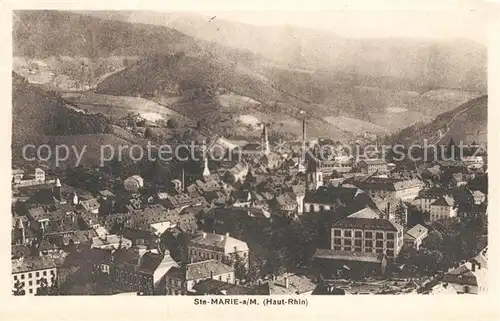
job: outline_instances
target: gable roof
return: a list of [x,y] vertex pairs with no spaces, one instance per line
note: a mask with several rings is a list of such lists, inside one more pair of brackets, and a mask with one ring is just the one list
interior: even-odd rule
[[431,205],[439,206],[454,206],[455,204],[455,200],[451,197],[446,195],[440,197],[435,201],[430,205],[433,206]]

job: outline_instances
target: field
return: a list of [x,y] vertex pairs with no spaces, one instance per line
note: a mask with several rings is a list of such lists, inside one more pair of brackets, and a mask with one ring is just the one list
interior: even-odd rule
[[93,92],[88,92],[76,97],[74,94],[70,94],[63,97],[74,104],[75,104],[81,109],[85,109],[92,113],[101,113],[108,116],[123,117],[132,112],[141,114],[146,119],[151,118],[168,120],[166,119],[174,118],[180,121],[188,121],[188,118],[173,110],[146,99],[137,97],[117,96],[92,93]]

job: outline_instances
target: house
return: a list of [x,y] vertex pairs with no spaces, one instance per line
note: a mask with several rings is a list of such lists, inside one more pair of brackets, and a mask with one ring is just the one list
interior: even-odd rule
[[453,173],[450,181],[453,186],[457,187],[464,186],[467,184],[467,180],[464,174],[460,173]]
[[420,191],[419,194],[415,200],[415,204],[424,212],[429,212],[430,214],[430,207],[432,203],[442,196],[446,195],[447,193],[446,189],[434,187],[432,188],[425,189]]
[[234,283],[235,281],[234,268],[228,265],[222,263],[216,260],[207,260],[198,262],[186,264],[180,267],[171,268],[166,274],[165,282],[167,295],[181,295],[192,294],[196,291],[192,290],[196,284],[208,279],[212,279],[222,281],[228,283]]
[[359,171],[366,174],[371,175],[377,172],[386,172],[387,170],[387,163],[385,160],[379,159],[363,159],[357,164]]
[[286,273],[280,276],[273,276],[272,279],[260,285],[255,287],[252,294],[257,295],[311,295],[313,291],[317,285],[306,276],[302,275]]
[[379,197],[384,198],[391,194],[398,199],[405,201],[409,201],[415,199],[418,195],[420,191],[424,186],[423,182],[417,178],[405,179],[378,177],[370,177],[360,181],[359,180],[352,183],[354,185],[369,194],[372,198]]
[[120,291],[141,293],[146,295],[165,294],[165,276],[171,269],[179,266],[170,256],[168,251],[163,254],[139,247],[135,248],[117,250],[113,252],[109,251],[105,252],[101,249],[91,249],[97,253],[103,253],[102,260],[94,259],[93,262],[94,266],[100,267],[102,272],[109,276],[109,283],[113,285],[114,289]]
[[144,181],[142,177],[138,175],[134,175],[124,180],[124,187],[126,191],[133,192],[137,192],[140,188],[144,187]]
[[247,175],[249,170],[249,166],[247,162],[243,161],[240,161],[232,167],[227,171],[225,177],[226,181],[227,181],[231,183],[240,182],[244,181],[244,180]]
[[236,255],[240,257],[244,262],[248,263],[249,249],[247,243],[245,242],[229,236],[229,234],[221,235],[213,233],[207,233],[203,232],[203,233],[193,238],[188,245],[188,257],[191,262],[204,261],[202,260],[214,259],[226,263],[233,263]]
[[388,258],[392,259],[397,257],[403,245],[403,226],[386,219],[380,219],[353,217],[347,217],[334,223],[331,229],[331,249],[335,251],[347,252],[364,253],[385,254]]
[[12,182],[15,184],[19,184],[22,179],[24,175],[24,170],[20,169],[12,169]]
[[454,198],[447,195],[442,196],[432,203],[430,207],[430,221],[434,221],[448,218],[457,217],[458,213],[458,208],[455,202]]
[[55,260],[47,256],[35,256],[33,257],[23,257],[11,260],[12,264],[12,289],[16,289],[16,284],[24,289],[26,295],[35,295],[44,282],[45,280],[48,287],[52,286],[53,281],[57,279],[57,274],[58,270]]
[[90,212],[94,214],[98,214],[99,212],[100,204],[97,199],[93,198],[88,198],[90,199],[83,199],[79,202],[79,206],[84,210]]
[[471,190],[471,193],[474,199],[474,204],[479,205],[485,202],[486,200],[486,194],[482,192],[479,190]]
[[408,246],[416,248],[418,251],[423,239],[427,238],[428,233],[428,229],[423,226],[419,224],[417,224],[417,225],[413,227],[404,234],[404,244]]
[[358,194],[364,192],[357,187],[350,185],[352,186],[341,186],[337,187],[333,186],[323,186],[314,191],[307,191],[305,194],[303,202],[304,202],[303,211],[306,213],[328,211],[334,208],[337,204],[341,203],[346,204],[350,203]]
[[285,193],[280,195],[275,198],[276,207],[277,209],[283,216],[288,217],[294,213],[298,213],[298,209],[301,207],[296,198],[295,198],[289,193]]
[[488,292],[488,276],[487,253],[487,247],[475,257],[473,259],[446,273],[443,280],[454,288],[458,294],[483,294]]

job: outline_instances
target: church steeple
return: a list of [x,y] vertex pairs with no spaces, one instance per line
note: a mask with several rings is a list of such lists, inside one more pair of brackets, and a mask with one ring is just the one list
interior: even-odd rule
[[205,139],[203,142],[202,151],[203,154],[202,155],[204,163],[203,167],[204,166],[202,175],[205,177],[210,176],[210,170],[209,172],[207,153],[207,147]]
[[265,123],[264,122],[263,129],[261,136],[261,147],[266,155],[270,153],[270,149],[268,135],[267,127]]
[[303,115],[302,128],[302,143],[298,167],[298,171],[302,173],[306,171],[305,162],[305,158],[307,146],[306,143],[306,127],[305,112],[301,110],[300,114]]

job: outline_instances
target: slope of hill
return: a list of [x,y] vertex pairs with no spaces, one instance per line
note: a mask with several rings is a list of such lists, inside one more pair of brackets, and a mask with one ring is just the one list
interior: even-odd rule
[[398,141],[406,144],[421,143],[425,138],[430,143],[447,144],[452,137],[457,144],[461,141],[465,144],[470,144],[474,141],[479,144],[487,144],[488,97],[485,95],[469,101],[448,112],[441,114],[428,124],[416,124],[402,130],[398,133],[390,137],[390,141]]
[[30,84],[23,78],[12,72],[13,84],[13,105],[12,112],[13,116],[12,129],[12,142],[13,154],[19,154],[25,144],[38,144],[43,140],[44,136],[57,135],[66,135],[89,134],[112,133],[112,127],[107,121],[105,117],[99,114],[84,114],[66,107],[63,99],[56,92],[47,92],[35,85]]
[[374,39],[357,39],[345,38],[331,32],[322,30],[312,30],[291,26],[256,26],[225,20],[219,18],[209,21],[208,17],[201,16],[195,13],[179,12],[164,13],[144,11],[124,12],[114,12],[100,11],[88,13],[102,17],[124,21],[146,23],[171,27],[193,37],[236,48],[252,51],[291,67],[298,67],[341,72],[354,72],[364,75],[392,77],[410,81],[423,87],[436,88],[443,87],[485,91],[487,80],[487,57],[486,48],[482,45],[468,40],[456,39],[449,41],[404,39],[400,38]]

